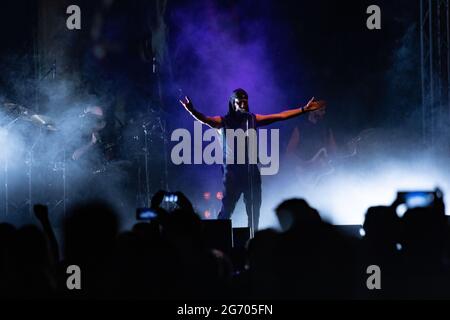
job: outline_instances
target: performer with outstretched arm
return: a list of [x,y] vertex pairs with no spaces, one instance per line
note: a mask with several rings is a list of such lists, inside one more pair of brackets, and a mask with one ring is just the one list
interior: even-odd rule
[[[255,129],[261,126],[268,125],[275,122],[289,119],[305,113],[323,108],[325,105],[325,101],[317,101],[313,98],[304,106],[299,108],[288,110],[278,113],[266,115],[249,113],[248,95],[246,91],[240,88],[233,91],[228,104],[228,113],[224,116],[207,116],[196,110],[190,98],[186,97],[179,101],[187,111],[197,120],[208,126],[220,130],[235,129],[241,129],[245,131],[250,128]],[[261,201],[261,176],[257,164],[227,164],[225,160],[222,168],[224,189],[221,210],[217,219],[230,219],[236,204],[243,193],[248,219],[248,224],[252,233],[258,229]],[[226,141],[222,143],[224,150],[224,157],[229,152]],[[226,135],[222,134],[224,140]],[[245,152],[248,153],[247,147]]]

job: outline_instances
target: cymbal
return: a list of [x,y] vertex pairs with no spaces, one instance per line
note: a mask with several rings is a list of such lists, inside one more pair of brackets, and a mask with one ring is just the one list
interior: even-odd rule
[[47,116],[35,114],[29,117],[29,121],[30,121],[38,126],[39,126],[51,131],[57,131],[57,129],[54,124],[51,118]]
[[26,121],[28,121],[38,126],[46,129],[52,131],[58,131],[54,124],[51,118],[47,116],[37,114],[28,108],[18,104],[12,103],[3,103],[3,107],[4,106],[8,113],[11,113],[20,118]]

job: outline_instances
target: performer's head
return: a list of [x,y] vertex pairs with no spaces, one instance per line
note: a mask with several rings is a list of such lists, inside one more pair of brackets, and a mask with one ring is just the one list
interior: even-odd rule
[[106,125],[106,123],[103,109],[101,107],[97,106],[90,106],[85,109],[83,114],[83,118],[85,118],[85,123],[89,130],[95,131],[99,131],[103,129]]
[[249,112],[248,98],[248,94],[247,93],[244,89],[238,88],[233,91],[231,97],[230,95],[229,104],[229,109],[228,113],[232,115],[240,113]]

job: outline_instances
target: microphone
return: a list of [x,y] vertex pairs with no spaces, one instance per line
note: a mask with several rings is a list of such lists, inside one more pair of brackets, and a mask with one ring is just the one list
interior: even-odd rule
[[247,110],[240,109],[238,112],[238,113],[246,116],[250,116],[252,114]]
[[238,111],[246,118],[247,122],[249,119],[252,119],[252,115],[249,111],[245,110],[241,110],[243,111]]

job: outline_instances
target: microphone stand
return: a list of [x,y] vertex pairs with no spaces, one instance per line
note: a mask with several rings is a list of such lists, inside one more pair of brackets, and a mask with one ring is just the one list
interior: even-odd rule
[[246,150],[247,160],[246,158],[247,164],[248,183],[250,194],[250,225],[249,223],[250,231],[250,238],[251,240],[254,236],[255,223],[254,222],[254,210],[253,187],[253,174],[252,170],[253,168],[250,163],[250,159],[249,155],[250,151],[249,134],[249,118],[253,119],[252,120],[252,127],[254,130],[253,116],[249,113],[247,113],[246,128],[246,142],[247,146]]

